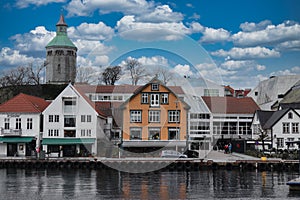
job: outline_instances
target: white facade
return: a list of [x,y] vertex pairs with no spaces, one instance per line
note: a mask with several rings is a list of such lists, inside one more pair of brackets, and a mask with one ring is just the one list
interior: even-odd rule
[[[0,142],[0,156],[25,156],[26,154],[27,142],[22,142],[23,138],[32,138],[32,140],[36,142],[32,148],[33,151],[37,145],[38,147],[38,141],[40,130],[40,113],[0,113],[0,137],[10,137],[8,142],[3,141],[3,143]],[[15,140],[15,142],[12,141]]]
[[[81,153],[85,149],[92,155],[97,155],[97,141],[104,138],[104,134],[102,129],[104,126],[105,118],[97,113],[89,99],[83,95],[81,95],[70,83],[53,102],[43,112],[44,118],[43,149],[47,151],[45,152],[53,154],[53,156],[59,155],[60,156],[74,156],[74,150],[76,155]],[[65,155],[67,152],[67,148],[71,155]],[[50,142],[52,138],[54,142]]]
[[[273,134],[273,143],[275,148],[280,149],[288,149],[288,147],[285,142],[292,141],[296,141],[300,140],[300,116],[298,112],[292,109],[290,109],[279,121],[273,125],[271,129],[271,133]],[[296,149],[299,147],[295,144],[289,147],[289,149]]]

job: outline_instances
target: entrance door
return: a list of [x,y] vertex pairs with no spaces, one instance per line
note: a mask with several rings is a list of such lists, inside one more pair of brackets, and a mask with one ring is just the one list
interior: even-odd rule
[[17,154],[17,144],[15,143],[8,143],[7,146],[7,156],[16,156]]
[[63,148],[63,157],[74,157],[76,153],[76,145],[64,145]]

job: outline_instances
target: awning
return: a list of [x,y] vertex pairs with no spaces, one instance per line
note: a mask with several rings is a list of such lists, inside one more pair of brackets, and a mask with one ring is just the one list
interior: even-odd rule
[[43,138],[42,143],[42,145],[64,145],[81,144],[94,144],[95,140],[95,138]]
[[31,142],[34,138],[35,137],[0,137],[0,143],[27,143]]

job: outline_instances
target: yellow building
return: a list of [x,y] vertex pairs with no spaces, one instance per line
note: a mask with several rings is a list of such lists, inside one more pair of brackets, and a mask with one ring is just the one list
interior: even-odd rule
[[178,96],[178,93],[184,94],[181,87],[172,86],[168,87],[166,86],[156,78],[153,78],[149,83],[138,89],[134,93],[121,107],[123,109],[122,146],[124,150],[137,153],[150,153],[155,156],[159,155],[162,149],[173,149],[182,152],[185,150],[187,139],[187,121],[188,111],[190,108],[183,100],[183,98]]

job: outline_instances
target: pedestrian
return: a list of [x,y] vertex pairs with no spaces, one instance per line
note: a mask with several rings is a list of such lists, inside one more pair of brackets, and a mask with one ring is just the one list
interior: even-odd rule
[[232,153],[232,145],[233,144],[229,143],[228,148],[229,153]]
[[227,154],[228,152],[228,147],[227,143],[224,147],[224,153]]

